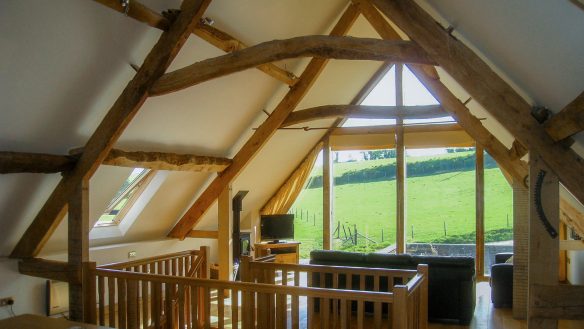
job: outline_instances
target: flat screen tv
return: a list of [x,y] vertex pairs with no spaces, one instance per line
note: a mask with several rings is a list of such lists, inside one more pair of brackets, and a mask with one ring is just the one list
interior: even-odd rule
[[267,241],[279,242],[282,240],[294,240],[294,214],[275,214],[273,215],[262,215],[260,219],[261,235],[261,241]]

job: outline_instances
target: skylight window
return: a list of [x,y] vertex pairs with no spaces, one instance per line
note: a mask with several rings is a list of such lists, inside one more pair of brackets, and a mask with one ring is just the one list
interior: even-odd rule
[[151,180],[154,172],[148,169],[140,168],[135,168],[126,179],[96,223],[95,227],[111,226],[118,225],[123,219],[126,214]]

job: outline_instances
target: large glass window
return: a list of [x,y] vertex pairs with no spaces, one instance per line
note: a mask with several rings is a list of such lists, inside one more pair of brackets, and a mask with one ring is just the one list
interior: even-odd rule
[[407,252],[412,254],[475,256],[476,231],[475,208],[475,157],[474,148],[445,149],[410,150],[406,151],[407,177],[406,189],[407,193],[406,230]]
[[485,258],[484,262],[486,275],[490,275],[490,270],[491,266],[494,262],[495,254],[503,252],[513,252],[513,201],[512,188],[503,175],[497,164],[488,153],[485,152],[485,217]]
[[334,175],[334,221],[333,226],[334,248],[351,251],[377,251],[383,249],[387,252],[395,252],[396,221],[395,149],[386,150],[346,151],[335,152]]

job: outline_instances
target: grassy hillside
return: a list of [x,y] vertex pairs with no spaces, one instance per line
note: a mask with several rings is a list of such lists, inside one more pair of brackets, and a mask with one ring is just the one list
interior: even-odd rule
[[[460,241],[474,241],[475,223],[475,171],[462,171],[422,177],[408,178],[407,183],[407,242]],[[336,248],[355,250],[374,250],[395,243],[395,180],[386,181],[340,185],[334,188],[335,220],[343,224],[347,233],[349,226],[352,232],[355,226],[360,234],[367,236],[376,243],[369,242],[364,239],[358,239],[360,245],[356,247],[342,246],[338,240]],[[307,258],[309,250],[321,248],[322,234],[322,187],[303,190],[292,210],[296,213],[295,238],[302,242],[303,256]],[[493,231],[503,229],[509,229],[507,222],[512,225],[512,200],[511,189],[498,169],[486,169],[485,174],[485,196],[486,208],[485,213],[486,231]],[[343,171],[357,170],[377,165],[384,160],[379,160],[337,164]],[[443,155],[449,157],[468,154],[460,153]],[[341,170],[335,170],[337,176]]]

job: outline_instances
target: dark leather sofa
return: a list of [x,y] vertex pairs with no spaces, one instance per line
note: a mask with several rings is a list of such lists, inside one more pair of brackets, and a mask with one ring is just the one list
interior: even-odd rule
[[[370,254],[339,251],[316,250],[311,252],[310,259],[311,264],[339,266],[403,269],[416,269],[418,264],[428,264],[429,268],[428,305],[428,315],[430,321],[456,320],[463,325],[469,324],[473,316],[476,300],[475,270],[474,259],[470,257],[424,256],[418,256],[405,254],[401,255],[369,253]],[[351,289],[358,289],[356,286]]]
[[499,253],[495,255],[495,263],[491,267],[491,300],[495,308],[512,307],[513,285],[513,263],[505,263],[514,253]]

